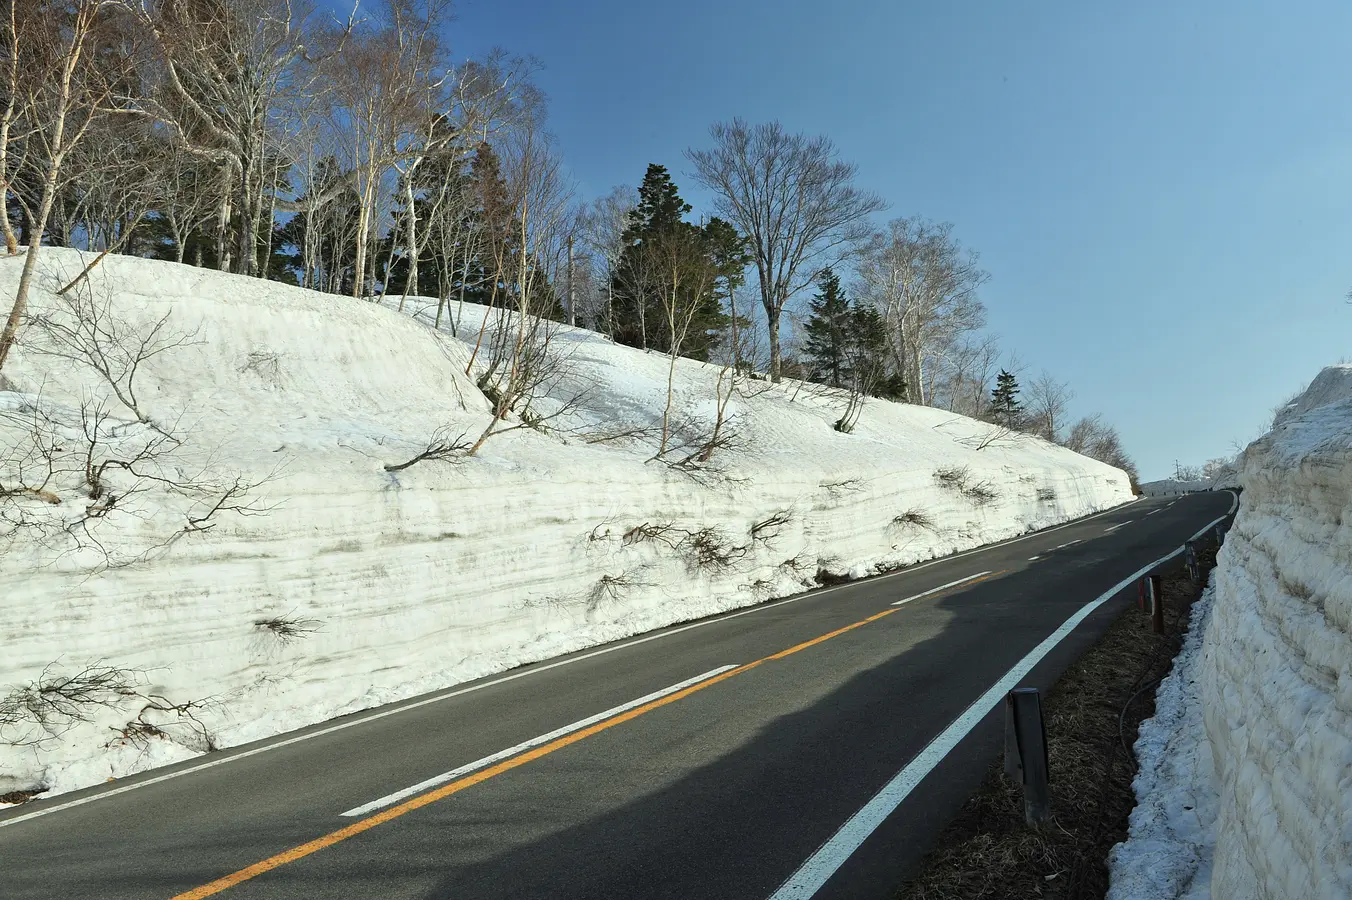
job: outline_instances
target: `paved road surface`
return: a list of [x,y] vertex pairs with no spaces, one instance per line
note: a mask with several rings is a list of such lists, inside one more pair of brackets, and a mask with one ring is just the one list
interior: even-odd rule
[[[189,763],[0,813],[0,898],[30,898],[444,898],[886,898],[984,774],[1001,745],[999,713],[967,712],[975,728],[950,725],[1086,605],[1229,511],[1231,493],[1143,500],[1079,522],[972,553],[588,651]],[[1015,683],[1046,688],[1100,633],[1128,600],[1126,591],[1094,611]]]

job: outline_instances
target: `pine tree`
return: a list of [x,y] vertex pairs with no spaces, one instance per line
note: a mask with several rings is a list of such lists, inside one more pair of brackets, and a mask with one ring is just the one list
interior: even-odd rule
[[671,254],[678,249],[694,256],[686,262],[710,266],[714,278],[698,280],[702,288],[678,287],[677,291],[699,290],[698,296],[681,294],[679,304],[692,313],[688,332],[681,342],[680,355],[705,361],[730,321],[716,288],[736,289],[746,265],[745,241],[731,225],[715,218],[702,228],[683,220],[692,207],[682,200],[665,166],[650,164],[639,190],[639,201],[623,234],[624,247],[613,276],[613,321],[607,323],[616,342],[651,350],[669,351],[673,337],[667,333],[661,290],[671,279]]
[[879,388],[886,376],[886,330],[884,321],[878,310],[872,306],[855,304],[849,313],[849,331],[847,336],[848,366],[846,374],[850,383],[858,392],[875,396],[879,395]]
[[848,300],[841,286],[839,278],[829,266],[818,275],[818,291],[809,304],[811,314],[805,326],[805,352],[812,361],[813,374],[835,387],[842,387],[848,374],[849,345],[856,321],[852,318]]
[[1019,423],[1023,407],[1016,397],[1020,390],[1014,374],[1002,369],[997,378],[997,386],[992,390],[991,413],[996,422],[1007,428],[1014,429]]

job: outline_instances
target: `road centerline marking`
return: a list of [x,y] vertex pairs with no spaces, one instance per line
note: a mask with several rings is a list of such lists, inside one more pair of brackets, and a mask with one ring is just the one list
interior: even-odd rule
[[342,817],[357,817],[365,815],[492,764],[581,729],[728,671],[735,669],[738,665],[726,665],[646,695],[517,744],[375,800],[341,813]]
[[916,600],[942,592],[961,585],[978,582],[1002,573],[998,572],[985,571],[953,581],[949,583],[894,602],[889,605],[896,607],[904,605]]
[[729,669],[601,721],[594,723],[422,793],[337,830],[282,852],[194,889],[176,895],[170,900],[202,900],[388,822],[597,734],[667,705],[769,662],[779,660],[876,621],[899,611],[897,607],[890,607],[863,619],[752,662]]

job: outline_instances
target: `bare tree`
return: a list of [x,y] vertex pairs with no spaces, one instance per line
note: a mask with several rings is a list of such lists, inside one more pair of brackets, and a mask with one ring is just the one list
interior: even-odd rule
[[885,207],[881,198],[854,187],[856,166],[838,160],[836,147],[828,138],[786,133],[778,122],[752,126],[740,119],[710,127],[714,146],[707,150],[688,149],[686,156],[694,166],[696,180],[715,193],[718,214],[735,224],[749,239],[757,270],[762,304],[767,314],[771,379],[777,383],[781,377],[780,319],[785,306],[822,268],[842,258],[867,234],[865,218]]
[[64,20],[45,19],[40,9],[24,4],[36,20],[20,27],[12,11],[8,28],[14,46],[37,47],[32,56],[47,65],[26,82],[20,101],[30,122],[34,123],[28,138],[36,146],[31,152],[34,178],[41,186],[36,208],[25,210],[29,230],[29,243],[15,298],[0,338],[0,370],[5,363],[24,316],[44,231],[63,184],[63,169],[73,149],[80,143],[101,112],[113,109],[113,88],[127,73],[118,69],[131,59],[126,53],[100,53],[109,40],[100,2],[81,0]]
[[692,326],[702,306],[708,304],[717,274],[700,230],[691,226],[679,226],[649,237],[640,248],[640,254],[651,258],[646,267],[653,273],[659,301],[664,317],[669,358],[667,386],[657,458],[667,455],[671,435],[671,416],[674,399],[676,365]]
[[1023,390],[1023,402],[1025,413],[1034,433],[1051,442],[1057,443],[1070,400],[1074,397],[1074,393],[1066,383],[1058,381],[1044,369],[1039,377],[1030,382]]
[[958,341],[941,360],[932,400],[935,405],[971,418],[982,419],[987,417],[991,385],[1002,353],[994,336],[973,337],[968,335]]
[[940,362],[963,336],[983,326],[986,312],[975,294],[989,276],[978,267],[975,253],[965,252],[953,237],[951,224],[935,224],[919,218],[900,218],[889,222],[886,231],[877,233],[860,257],[858,295],[878,309],[886,324],[894,368],[904,374],[909,398],[914,402],[933,406]]
[[[485,311],[485,322],[493,318],[489,363],[477,381],[494,403],[491,421],[466,452],[473,456],[491,436],[525,427],[537,427],[574,409],[582,400],[581,392],[559,402],[553,411],[543,415],[533,412],[531,404],[560,387],[566,375],[566,362],[552,342],[557,325],[549,319],[555,298],[550,287],[550,275],[556,273],[567,234],[566,221],[572,198],[571,190],[563,178],[560,159],[539,122],[532,117],[511,130],[504,144],[503,165],[513,233],[510,255],[505,248],[497,254],[503,282],[510,287],[511,308]],[[506,418],[514,412],[519,420],[509,425]]]
[[1116,429],[1102,421],[1101,415],[1095,414],[1079,420],[1071,427],[1063,444],[1069,449],[1119,468],[1127,473],[1133,487],[1138,486],[1139,474],[1134,463],[1126,453]]
[[591,248],[604,263],[605,273],[605,312],[601,317],[607,336],[614,337],[614,279],[625,245],[623,238],[630,216],[636,205],[636,192],[631,186],[621,185],[615,187],[606,195],[594,200],[585,220],[584,233]]
[[453,75],[439,38],[450,0],[386,0],[379,23],[356,29],[343,54],[325,68],[338,100],[332,124],[336,132],[345,136],[346,151],[360,201],[355,250],[354,297],[367,289],[367,266],[387,174],[397,162],[417,159],[443,140],[435,126],[436,112],[444,107],[445,94]]

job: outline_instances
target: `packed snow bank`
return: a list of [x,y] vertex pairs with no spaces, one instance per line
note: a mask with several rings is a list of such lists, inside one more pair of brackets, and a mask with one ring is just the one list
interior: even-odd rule
[[1207,631],[1215,595],[1214,580],[1192,608],[1189,629],[1171,670],[1158,686],[1154,716],[1142,723],[1134,749],[1139,768],[1133,784],[1138,802],[1130,817],[1128,840],[1115,846],[1109,856],[1111,882],[1107,900],[1164,900],[1168,898],[1209,899],[1218,800],[1213,779],[1211,749],[1205,731],[1201,701],[1196,687],[1202,658],[1203,638]]
[[1174,496],[1194,492],[1206,491],[1212,489],[1212,482],[1207,480],[1195,481],[1181,481],[1169,479],[1140,484],[1140,488],[1145,496]]
[[[555,431],[524,428],[490,438],[476,457],[426,461],[392,472],[438,437],[477,436],[490,420],[490,403],[475,384],[488,353],[473,353],[486,310],[466,305],[455,336],[432,327],[429,303],[411,298],[404,310],[168,263],[110,257],[65,305],[51,291],[81,264],[72,251],[44,250],[32,321],[5,374],[18,390],[0,393],[0,482],[32,489],[0,503],[0,686],[16,714],[0,733],[0,788],[65,791],[216,747],[225,747],[612,639],[805,589],[823,572],[858,577],[1023,533],[1131,500],[1125,473],[1029,436],[1014,436],[942,411],[870,400],[851,435],[833,430],[844,400],[801,385],[748,381],[730,403],[735,443],[692,471],[650,461],[667,396],[668,358],[614,345],[595,333],[561,327],[553,343],[562,368],[550,394],[532,407]],[[672,391],[676,441],[698,441],[711,427],[720,367],[681,359]],[[38,716],[19,689],[78,673],[104,705]],[[0,293],[14,289],[20,262],[0,260]],[[123,401],[87,362],[101,353]],[[126,377],[137,346],[159,351],[139,362],[132,391]]]
[[1245,450],[1240,479],[1244,491],[1236,521],[1218,558],[1216,607],[1205,640],[1200,686],[1219,796],[1212,896],[1232,900],[1255,898],[1346,898],[1352,895],[1352,528],[1352,366],[1326,368],[1306,391],[1278,415],[1272,431]]

